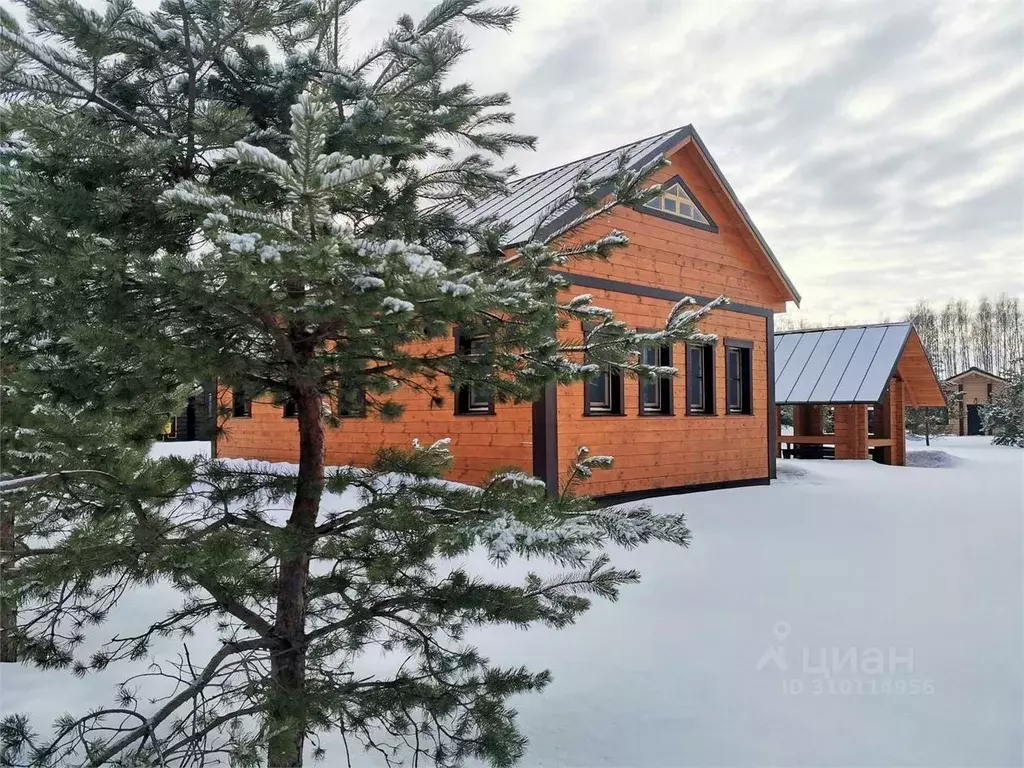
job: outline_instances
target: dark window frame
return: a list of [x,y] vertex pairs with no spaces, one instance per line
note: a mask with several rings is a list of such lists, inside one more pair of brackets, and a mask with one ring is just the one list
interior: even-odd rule
[[[710,417],[717,416],[716,391],[716,353],[717,345],[713,343],[702,344],[698,343],[686,343],[686,416]],[[693,353],[699,350],[701,357],[701,367],[700,386],[702,398],[701,406],[697,406],[692,395],[694,387],[694,376],[692,368]]]
[[[748,340],[726,339],[725,343],[726,399],[726,414],[736,416],[749,416],[754,415],[753,401],[753,342]],[[730,366],[733,359],[738,359],[739,367],[739,392],[740,402],[734,406],[732,400],[732,390],[731,385],[733,381]]]
[[675,184],[680,186],[703,217],[707,220],[707,224],[661,210],[649,207],[647,203],[640,203],[633,208],[643,214],[653,216],[679,224],[692,227],[718,235],[719,229],[708,212],[685,182],[681,176],[677,174],[660,185],[666,189]]
[[608,393],[608,406],[595,407],[590,395],[591,383],[595,377],[587,377],[584,382],[584,416],[603,417],[618,417],[625,416],[625,403],[624,380],[621,370],[605,365],[598,376],[607,377],[607,383],[605,387]]
[[[638,415],[646,417],[655,416],[669,417],[674,416],[673,377],[667,376],[659,376],[653,380],[647,377],[640,377],[638,384]],[[673,358],[673,346],[670,342],[666,344],[652,345],[644,350],[641,356],[641,361],[647,364],[671,367]],[[656,390],[659,403],[655,406],[649,406],[645,401],[645,387],[653,384]],[[657,359],[654,363],[644,361],[644,355],[652,350],[656,352]]]
[[[336,395],[336,416],[341,419],[354,418],[367,418],[366,392],[365,387],[359,386],[353,389],[346,388],[345,384],[339,380]],[[346,406],[346,401],[351,404]]]
[[297,418],[297,404],[293,398],[289,398],[282,404],[283,417],[288,419]]
[[[608,365],[602,367],[602,371],[597,376],[606,377],[606,386],[608,407],[602,406],[595,407],[590,395],[591,387],[594,377],[590,376],[584,379],[583,394],[583,415],[589,417],[620,417],[626,415],[624,378],[621,369]],[[584,337],[596,326],[586,323],[582,323],[582,329]]]
[[[474,404],[473,400],[474,394],[478,391],[476,385],[470,383],[458,387],[455,393],[454,415],[475,417],[496,415],[494,392],[487,392],[485,397]],[[488,337],[484,334],[472,334],[462,329],[456,328],[454,332],[456,354],[460,356],[471,356],[481,354],[473,351],[473,344],[478,343],[487,343]]]
[[236,387],[232,389],[232,418],[251,418],[252,414],[252,400],[246,396],[244,388],[240,387]]

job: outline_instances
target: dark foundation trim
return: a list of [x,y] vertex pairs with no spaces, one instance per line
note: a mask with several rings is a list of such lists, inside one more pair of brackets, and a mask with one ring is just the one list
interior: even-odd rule
[[[602,289],[632,295],[671,301],[678,301],[686,296],[690,296],[700,303],[706,303],[712,300],[711,298],[655,287],[635,284],[587,275],[579,275],[556,270],[552,270],[552,274],[557,274],[565,278],[572,284],[580,287]],[[766,308],[736,303],[731,303],[720,307],[717,311],[734,312],[772,318],[774,310]]]
[[545,481],[548,495],[553,497],[558,495],[557,386],[553,383],[546,386],[532,406],[532,429],[533,475]]
[[746,479],[650,489],[617,493],[594,497],[594,501],[603,506],[625,503],[666,496],[735,488],[770,485],[770,478],[764,478]]

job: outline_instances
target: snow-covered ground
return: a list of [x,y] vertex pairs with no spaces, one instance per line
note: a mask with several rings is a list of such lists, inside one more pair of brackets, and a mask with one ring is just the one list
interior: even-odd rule
[[[658,509],[684,509],[695,536],[690,550],[659,544],[614,554],[615,563],[639,568],[644,583],[625,590],[618,604],[599,603],[575,626],[563,631],[491,629],[472,637],[493,660],[552,670],[555,680],[544,695],[523,697],[515,703],[532,744],[523,765],[541,768],[666,768],[684,766],[1018,766],[1022,764],[1022,680],[1024,450],[991,446],[986,438],[938,438],[929,448],[912,441],[911,466],[897,469],[868,462],[782,461],[775,485],[663,498],[651,503]],[[110,702],[114,678],[102,675],[79,680],[67,674],[6,666],[0,668],[4,711],[30,711],[43,731],[55,714]],[[150,609],[172,594],[159,588],[133,596],[125,611]],[[328,755],[328,765],[342,764],[340,750]],[[509,578],[525,568],[514,564],[505,570]],[[373,765],[363,755],[354,764]]]

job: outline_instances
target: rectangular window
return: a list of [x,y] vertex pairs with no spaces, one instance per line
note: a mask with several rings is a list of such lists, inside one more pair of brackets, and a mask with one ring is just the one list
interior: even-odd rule
[[283,405],[283,418],[297,418],[297,404],[293,398],[288,398]]
[[[587,377],[584,387],[584,416],[591,416],[610,415],[617,416],[624,415],[624,392],[622,371],[608,366],[602,366],[598,372]],[[594,330],[595,326],[584,323],[582,329],[585,337],[593,340],[591,335]]]
[[726,370],[727,412],[731,414],[752,414],[752,386],[751,363],[752,346],[742,345],[733,345],[726,343]]
[[714,393],[714,355],[715,347],[711,345],[694,345],[687,345],[687,363],[686,367],[687,389],[687,414],[694,414],[715,415]]
[[[494,401],[493,394],[478,383],[472,383],[461,386],[457,392],[455,415],[487,415],[494,414]],[[456,348],[459,355],[468,359],[479,359],[486,353],[487,336],[472,336],[456,334]]]
[[[640,415],[673,415],[672,398],[672,378],[667,376],[659,376],[655,378],[644,377],[640,378]],[[671,345],[659,345],[644,348],[641,355],[641,362],[646,365],[653,366],[671,366]]]
[[251,401],[246,395],[245,390],[237,386],[232,393],[232,416],[237,418],[246,417],[251,417]]
[[588,377],[585,388],[586,395],[584,415],[624,415],[623,402],[622,373],[609,367],[605,367],[600,372]]
[[365,389],[361,387],[354,387],[348,386],[344,383],[339,383],[337,401],[337,415],[341,418],[361,418],[366,416],[366,404]]

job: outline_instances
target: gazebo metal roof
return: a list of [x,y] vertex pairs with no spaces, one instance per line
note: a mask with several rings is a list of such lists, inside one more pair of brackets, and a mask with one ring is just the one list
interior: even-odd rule
[[775,391],[777,404],[873,404],[881,401],[891,378],[898,372],[907,384],[909,405],[940,406],[945,404],[940,387],[912,323],[883,324],[782,332],[775,334]]

